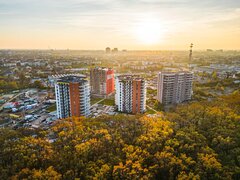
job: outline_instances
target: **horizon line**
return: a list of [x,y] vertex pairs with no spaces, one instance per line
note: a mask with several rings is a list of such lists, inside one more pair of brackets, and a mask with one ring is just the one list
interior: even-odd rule
[[[0,48],[0,51],[10,50],[14,50],[18,51],[25,50],[36,51],[36,50],[53,51],[101,51],[105,52],[105,49],[77,49],[63,48],[65,49],[57,48],[53,49],[41,48]],[[118,52],[123,52],[140,51],[189,51],[189,49],[185,50],[187,49],[153,49],[149,50],[145,49],[118,49]],[[240,49],[223,49],[219,48],[217,49],[207,48],[205,49],[194,49],[194,51],[206,51],[208,50],[217,51],[221,50],[226,51],[240,51]]]

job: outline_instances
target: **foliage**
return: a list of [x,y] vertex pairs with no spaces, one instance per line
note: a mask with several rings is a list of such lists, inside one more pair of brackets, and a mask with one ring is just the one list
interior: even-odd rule
[[19,87],[16,81],[10,81],[4,80],[0,80],[0,94],[2,92],[14,90],[18,89]]
[[44,86],[41,81],[37,80],[33,82],[31,86],[34,88],[36,88],[43,89],[44,87]]
[[240,96],[239,91],[231,95],[222,97],[214,101],[210,102],[205,101],[201,102],[178,106],[174,112],[166,113],[164,117],[160,116],[153,117],[137,115],[136,116],[128,115],[104,116],[96,118],[71,118],[59,120],[52,126],[50,130],[38,130],[20,129],[16,130],[4,129],[0,129],[0,179],[73,179],[77,178],[82,179],[240,179],[240,116],[239,112]]

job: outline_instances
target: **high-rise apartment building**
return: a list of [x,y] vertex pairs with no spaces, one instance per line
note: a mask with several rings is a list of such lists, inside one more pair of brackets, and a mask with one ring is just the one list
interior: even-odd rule
[[55,85],[56,102],[57,108],[57,114],[58,118],[65,118],[73,116],[89,116],[90,114],[90,88],[89,83],[86,79],[86,77],[72,76],[66,76],[68,77],[63,77],[58,80],[57,81]]
[[93,69],[91,69],[90,76],[91,93],[94,95],[101,96],[105,97],[113,93],[114,91],[114,73],[113,69],[101,67],[97,67]]
[[191,72],[185,71],[183,72],[159,72],[157,82],[157,98],[159,102],[165,105],[182,103],[182,102],[190,100],[192,95],[192,91],[193,73]]
[[137,113],[141,113],[145,112],[146,108],[146,83],[144,79],[137,76],[129,75],[121,75],[116,78],[116,85],[115,104],[117,105],[118,111],[122,112],[135,114]]
[[110,47],[108,47],[105,49],[106,53],[110,53],[111,51]]

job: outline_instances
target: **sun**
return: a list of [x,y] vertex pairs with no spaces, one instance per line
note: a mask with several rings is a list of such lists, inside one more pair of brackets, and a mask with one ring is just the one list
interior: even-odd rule
[[145,44],[155,44],[162,40],[164,33],[163,29],[160,23],[161,22],[159,22],[155,20],[146,20],[141,22],[136,26],[135,33],[136,38],[142,43]]

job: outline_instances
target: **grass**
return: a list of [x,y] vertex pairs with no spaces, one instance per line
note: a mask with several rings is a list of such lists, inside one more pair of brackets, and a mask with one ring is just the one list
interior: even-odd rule
[[151,109],[147,108],[147,109],[146,113],[149,114],[156,114],[156,112]]
[[49,106],[46,110],[50,112],[52,112],[56,110],[56,104],[52,104],[54,105]]
[[103,99],[104,98],[92,98],[91,96],[91,102],[90,100],[91,104],[92,105]]
[[100,104],[110,106],[114,106],[115,104],[115,103],[114,99],[104,99],[103,101],[98,104]]

